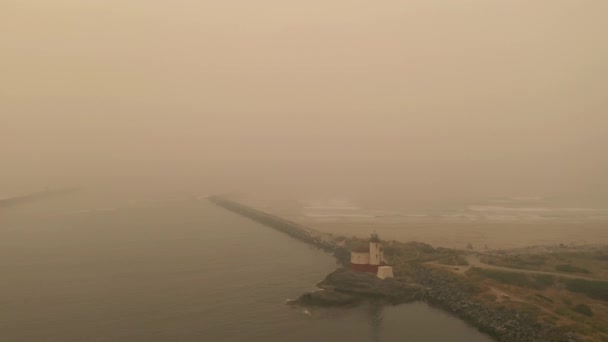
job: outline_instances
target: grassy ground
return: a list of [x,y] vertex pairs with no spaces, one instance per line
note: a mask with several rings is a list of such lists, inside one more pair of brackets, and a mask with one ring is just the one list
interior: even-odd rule
[[573,274],[589,275],[598,278],[608,279],[608,247],[604,250],[589,252],[557,252],[541,254],[498,255],[485,255],[481,257],[481,261],[488,264],[499,266],[551,272],[561,272]]

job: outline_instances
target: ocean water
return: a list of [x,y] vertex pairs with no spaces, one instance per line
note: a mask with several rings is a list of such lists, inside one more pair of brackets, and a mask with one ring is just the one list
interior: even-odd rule
[[0,341],[296,341],[468,341],[492,341],[488,337],[456,318],[422,303],[416,303],[384,308],[368,305],[347,309],[307,309],[285,305],[286,300],[315,289],[313,285],[336,268],[335,260],[325,253],[271,229],[216,207],[203,200],[174,200],[134,203],[123,206],[105,206],[95,210],[68,210],[64,207],[51,212],[0,216],[0,329]]

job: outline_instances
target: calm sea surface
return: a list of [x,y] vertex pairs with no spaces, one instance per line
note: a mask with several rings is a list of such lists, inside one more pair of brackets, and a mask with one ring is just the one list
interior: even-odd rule
[[201,201],[185,200],[135,204],[117,208],[77,211],[62,210],[33,215],[0,215],[0,341],[311,341],[472,341],[492,341],[456,318],[421,303],[384,308],[365,306],[353,309],[320,309],[310,310],[284,305],[286,300],[314,289],[314,284],[336,268],[334,258],[278,232]]

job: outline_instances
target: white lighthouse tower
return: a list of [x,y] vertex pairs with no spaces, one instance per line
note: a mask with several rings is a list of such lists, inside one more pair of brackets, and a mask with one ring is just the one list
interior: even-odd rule
[[380,241],[378,237],[378,234],[375,233],[371,235],[370,242],[370,246],[369,251],[370,255],[369,260],[369,264],[372,265],[377,266],[382,264],[384,260],[383,252],[382,247]]

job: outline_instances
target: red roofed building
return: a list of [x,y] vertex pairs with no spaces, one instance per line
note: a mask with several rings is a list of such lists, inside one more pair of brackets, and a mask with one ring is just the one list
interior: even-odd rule
[[379,266],[384,265],[385,261],[383,251],[378,235],[374,233],[371,236],[369,242],[369,247],[365,246],[355,248],[351,250],[351,270],[357,272],[368,272],[377,274]]

